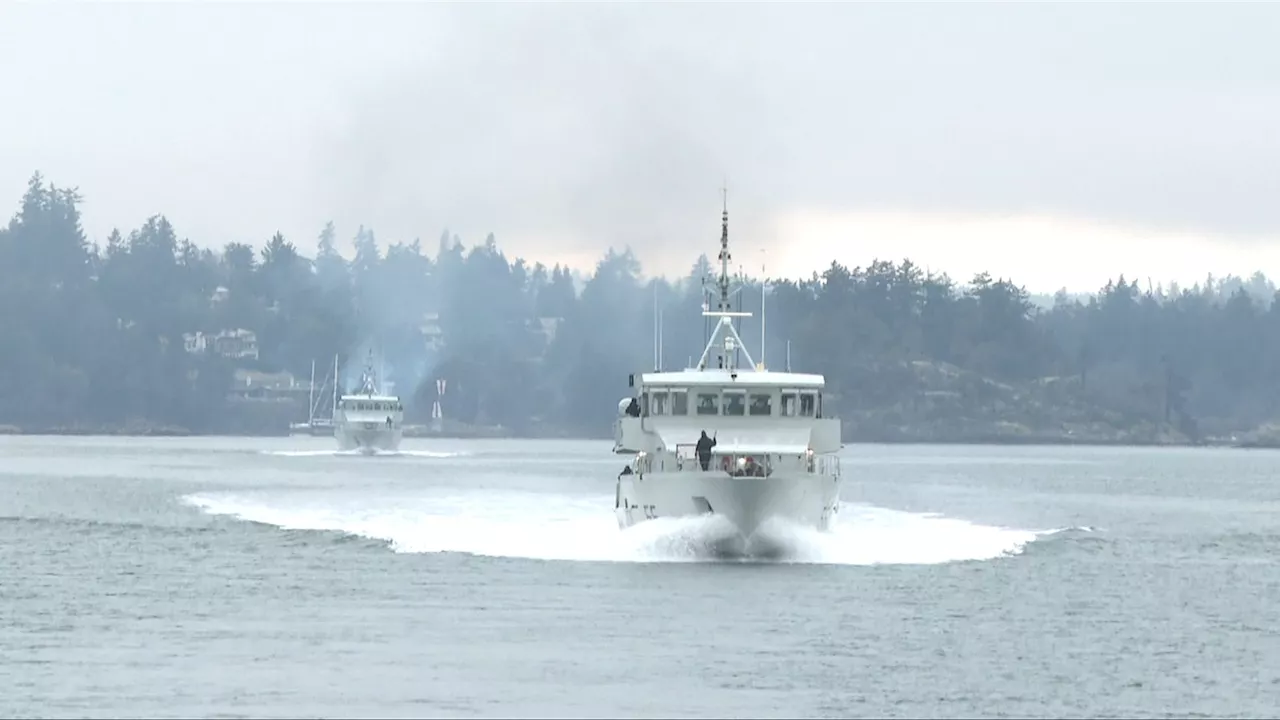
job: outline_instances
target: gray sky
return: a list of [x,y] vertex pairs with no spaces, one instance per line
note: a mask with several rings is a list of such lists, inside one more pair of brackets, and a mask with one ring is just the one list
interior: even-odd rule
[[804,275],[837,259],[850,265],[903,256],[963,278],[983,268],[1018,279],[1033,290],[1092,289],[1117,273],[1194,282],[1206,273],[1280,272],[1280,6],[1273,4],[509,4],[173,2],[175,3],[0,3],[0,191],[14,209],[29,174],[38,168],[57,184],[81,186],[86,229],[94,240],[163,212],[198,245],[264,241],[278,228],[310,254],[321,225],[332,218],[345,239],[363,222],[384,241],[421,237],[430,250],[446,225],[472,244],[492,230],[509,254],[590,267],[608,245],[631,244],[649,270],[683,273],[718,237],[719,188],[727,177],[737,259],[756,270],[766,257],[771,274]]

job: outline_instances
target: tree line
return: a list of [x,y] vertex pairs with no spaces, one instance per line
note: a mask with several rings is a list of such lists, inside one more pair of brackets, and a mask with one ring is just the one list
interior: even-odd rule
[[[684,367],[701,352],[708,326],[700,314],[708,257],[698,257],[685,277],[646,279],[632,250],[608,250],[589,275],[505,255],[492,235],[470,249],[446,230],[432,257],[418,240],[383,243],[364,226],[355,231],[348,261],[332,222],[318,233],[312,258],[277,232],[258,250],[238,240],[215,250],[188,242],[162,214],[146,219],[139,228],[90,243],[81,227],[78,191],[54,186],[36,173],[0,240],[0,424],[29,429],[172,427],[196,433],[225,430],[235,368],[292,373],[305,382],[313,362],[326,369],[335,355],[358,373],[365,348],[376,348],[412,422],[425,422],[437,398],[452,421],[501,427],[513,434],[607,435],[630,372]],[[912,261],[877,260],[862,268],[833,264],[805,279],[746,280],[736,302],[756,316],[740,329],[754,356],[763,348],[768,366],[823,373],[850,440],[1176,442],[1266,434],[1280,411],[1280,307],[1267,277],[1208,279],[1190,288],[1144,286],[1121,276],[1086,298],[1059,293],[1050,306],[1039,305],[1013,280],[981,274],[963,283],[924,271]],[[243,328],[257,333],[258,359],[238,360],[184,350],[184,335]],[[663,356],[655,363],[653,329],[661,316]],[[768,316],[763,339],[756,323],[762,307]],[[445,397],[436,398],[437,378],[448,380]]]

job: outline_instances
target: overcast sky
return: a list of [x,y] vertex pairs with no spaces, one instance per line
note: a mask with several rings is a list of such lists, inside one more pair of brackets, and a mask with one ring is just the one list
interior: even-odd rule
[[771,274],[806,275],[836,260],[852,265],[901,256],[964,279],[982,269],[1013,277],[1034,291],[1091,290],[1117,274],[1190,282],[1206,275],[1280,270],[1280,4],[697,4],[155,3],[5,3],[0,11],[0,200],[15,208],[30,172],[39,169],[54,183],[81,187],[86,230],[93,240],[162,212],[194,243],[218,247],[232,240],[261,244],[278,228],[310,255],[323,222],[332,218],[345,242],[364,223],[384,241],[421,238],[432,252],[445,226],[473,244],[492,231],[509,254],[590,267],[609,245],[631,245],[649,271],[683,274],[700,251],[716,252],[721,185],[727,181],[737,260],[755,271],[766,260]]

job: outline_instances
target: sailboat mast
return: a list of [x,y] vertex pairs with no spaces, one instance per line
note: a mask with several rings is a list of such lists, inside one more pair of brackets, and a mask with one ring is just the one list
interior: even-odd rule
[[659,305],[658,316],[658,370],[662,372],[663,366],[663,314],[662,307]]
[[314,421],[315,409],[315,403],[314,399],[315,391],[314,381],[315,375],[315,361],[314,358],[311,362],[311,367],[309,389],[308,416],[308,424],[310,424]]

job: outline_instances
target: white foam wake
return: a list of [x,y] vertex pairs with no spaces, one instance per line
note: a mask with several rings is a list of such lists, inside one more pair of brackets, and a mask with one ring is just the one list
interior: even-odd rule
[[[369,456],[359,450],[340,451],[342,450],[328,450],[263,450],[261,454],[283,457],[365,457]],[[386,457],[413,457],[442,459],[447,458],[459,457],[469,454],[461,452],[444,452],[421,450],[401,450],[392,451],[378,451],[371,456]]]
[[764,527],[750,547],[732,547],[732,527],[719,517],[657,519],[620,531],[612,513],[612,497],[578,498],[540,493],[494,492],[430,497],[381,498],[221,493],[195,494],[183,499],[206,512],[291,530],[331,531],[386,541],[394,551],[406,553],[465,553],[484,556],[572,561],[675,562],[731,557],[810,563],[859,565],[880,564],[925,564],[991,559],[1020,552],[1029,542],[1058,531],[1031,531],[980,525],[957,519],[858,505],[843,504],[837,528],[828,533],[776,524]]

